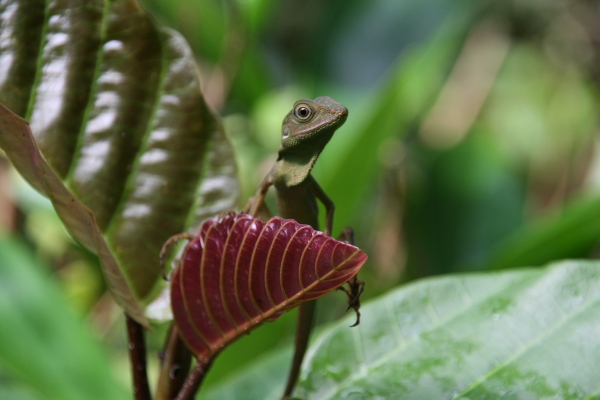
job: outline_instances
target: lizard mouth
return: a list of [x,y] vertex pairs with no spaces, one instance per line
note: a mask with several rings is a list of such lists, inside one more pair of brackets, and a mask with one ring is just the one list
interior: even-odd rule
[[[343,125],[347,118],[348,113],[346,109],[346,112],[341,112],[333,118],[324,120],[322,122],[308,126],[306,129],[302,129],[295,133],[294,136],[304,138],[309,138],[314,136],[325,130],[333,129],[334,130],[338,128]],[[284,134],[284,138],[290,134],[288,128],[285,128],[283,134]]]

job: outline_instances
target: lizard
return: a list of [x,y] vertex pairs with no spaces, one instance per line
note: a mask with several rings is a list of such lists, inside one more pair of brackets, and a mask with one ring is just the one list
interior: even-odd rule
[[[295,220],[300,223],[309,225],[319,231],[317,199],[322,202],[326,212],[324,233],[330,237],[332,232],[335,205],[311,175],[311,171],[320,154],[337,129],[343,125],[348,115],[347,108],[330,97],[322,96],[313,100],[305,99],[297,101],[290,112],[285,116],[282,126],[282,144],[278,151],[277,161],[260,185],[255,196],[250,199],[242,212],[255,216],[263,213],[270,214],[264,203],[264,199],[270,187],[275,186],[277,203],[281,217]],[[285,391],[284,398],[290,396],[298,377],[314,321],[316,300],[300,305],[296,337],[295,352]],[[364,283],[354,278],[349,282],[350,290],[340,288],[349,296],[349,308],[353,308],[357,314],[357,321],[354,326],[360,322],[359,299]],[[352,243],[352,229],[345,228],[340,239]]]

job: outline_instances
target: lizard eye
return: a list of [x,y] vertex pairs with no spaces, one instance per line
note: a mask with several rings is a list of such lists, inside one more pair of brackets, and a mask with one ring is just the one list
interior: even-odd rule
[[312,111],[307,105],[303,104],[298,104],[294,110],[294,113],[297,118],[303,121],[309,120],[312,116]]

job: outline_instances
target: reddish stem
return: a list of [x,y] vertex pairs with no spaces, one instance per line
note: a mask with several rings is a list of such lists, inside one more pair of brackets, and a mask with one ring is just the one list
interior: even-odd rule
[[131,365],[135,400],[151,400],[152,398],[150,393],[146,370],[146,351],[143,327],[136,321],[126,314],[126,320],[128,336],[128,344],[130,361]]
[[194,396],[198,390],[206,374],[212,363],[212,359],[203,362],[198,359],[194,368],[187,378],[180,392],[175,400],[192,400]]

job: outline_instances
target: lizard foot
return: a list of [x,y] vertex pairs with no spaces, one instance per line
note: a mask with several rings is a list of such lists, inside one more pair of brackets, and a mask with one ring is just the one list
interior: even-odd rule
[[348,297],[348,303],[349,305],[347,309],[348,310],[352,308],[355,312],[357,317],[356,321],[351,327],[359,326],[360,322],[360,297],[364,290],[365,282],[358,280],[355,275],[352,279],[347,282],[349,287],[348,289],[341,285],[337,290],[343,291]]

